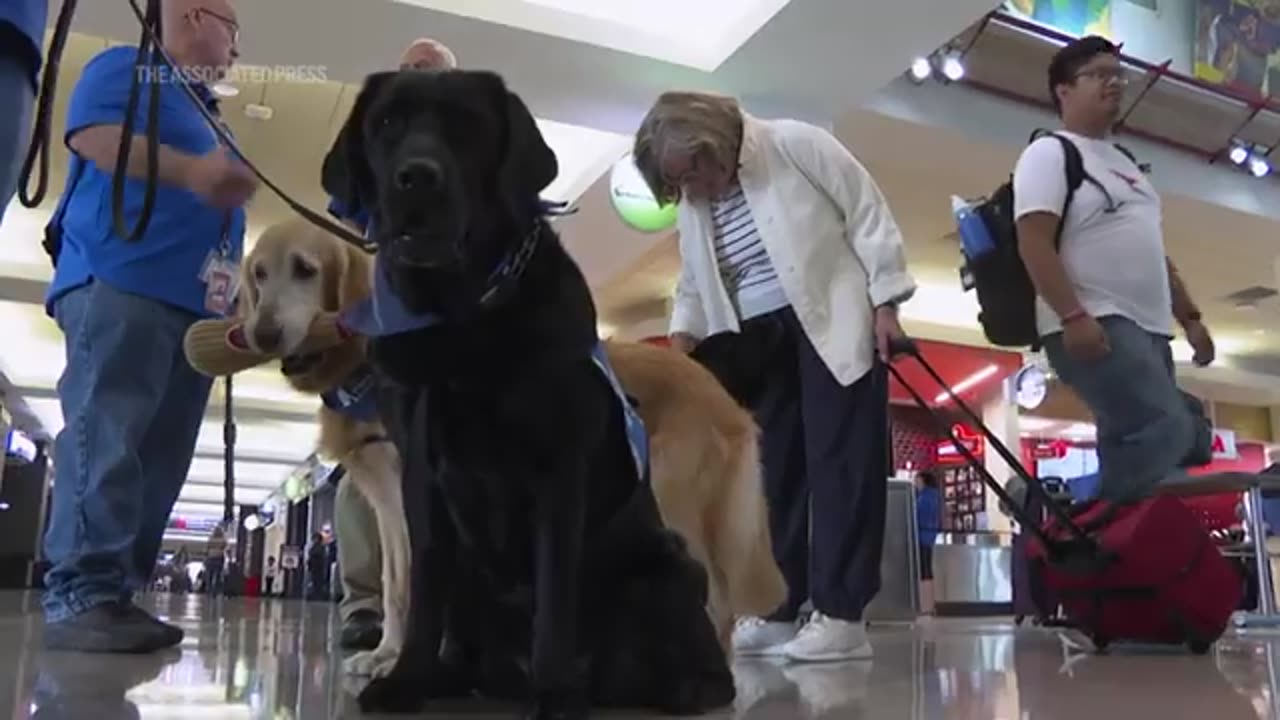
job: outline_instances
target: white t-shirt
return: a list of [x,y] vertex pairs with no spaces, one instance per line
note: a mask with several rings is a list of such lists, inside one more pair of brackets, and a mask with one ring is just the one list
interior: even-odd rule
[[[1109,191],[1114,210],[1097,186],[1086,179],[1076,191],[1066,215],[1059,251],[1067,274],[1084,309],[1094,316],[1115,315],[1125,316],[1149,332],[1173,336],[1171,297],[1161,225],[1161,200],[1150,182],[1134,163],[1108,140],[1099,140],[1065,132],[1059,132],[1073,141],[1082,156],[1085,172]],[[1014,171],[1014,213],[1017,220],[1035,211],[1061,215],[1067,192],[1064,152],[1059,139],[1043,136],[1025,149]],[[1037,325],[1041,336],[1062,330],[1059,316],[1041,299],[1037,298]]]

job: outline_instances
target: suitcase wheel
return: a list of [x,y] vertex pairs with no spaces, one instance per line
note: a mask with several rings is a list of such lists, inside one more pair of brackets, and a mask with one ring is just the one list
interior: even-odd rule
[[1207,654],[1212,647],[1212,643],[1201,641],[1192,641],[1188,643],[1189,650],[1194,654],[1199,656]]
[[1110,644],[1110,640],[1104,636],[1098,635],[1092,635],[1091,639],[1098,654],[1106,654]]

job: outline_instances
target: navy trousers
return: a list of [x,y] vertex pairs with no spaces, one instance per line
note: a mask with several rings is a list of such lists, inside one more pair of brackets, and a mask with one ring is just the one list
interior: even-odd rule
[[794,621],[807,599],[817,611],[838,619],[857,622],[880,588],[880,567],[884,536],[889,468],[888,382],[886,369],[878,360],[869,372],[850,386],[842,386],[833,376],[808,339],[792,309],[787,308],[749,320],[744,324],[773,323],[776,340],[763,367],[764,378],[751,404],[762,430],[762,451],[773,551],[790,589],[786,602],[769,620]]

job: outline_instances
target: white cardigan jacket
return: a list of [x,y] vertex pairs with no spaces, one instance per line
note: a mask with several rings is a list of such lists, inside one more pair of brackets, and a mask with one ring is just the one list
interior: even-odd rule
[[[866,170],[833,135],[817,127],[793,120],[760,120],[745,114],[738,178],[762,240],[789,301],[807,335],[837,380],[847,387],[871,369],[875,353],[873,307],[908,300],[917,285],[907,271],[901,233],[880,190]],[[707,202],[684,199],[678,210],[679,249],[683,260],[669,329],[699,338],[740,329],[738,317],[718,271],[713,245],[713,226]]]

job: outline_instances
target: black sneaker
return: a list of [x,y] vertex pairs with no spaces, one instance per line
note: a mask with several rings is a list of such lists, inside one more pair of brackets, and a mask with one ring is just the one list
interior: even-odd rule
[[[172,647],[181,641],[181,631],[161,623],[131,604],[109,603],[97,606],[85,612],[62,621],[46,624],[44,631],[44,644],[47,649],[84,652],[133,654],[148,653]],[[178,630],[179,635],[175,641],[173,630]]]
[[377,612],[369,610],[356,610],[344,621],[340,637],[340,645],[343,649],[356,650],[371,650],[376,648],[381,641],[382,631],[382,618]]

